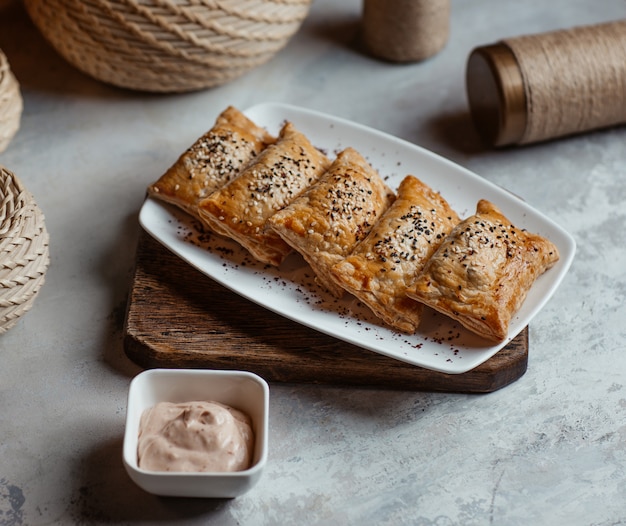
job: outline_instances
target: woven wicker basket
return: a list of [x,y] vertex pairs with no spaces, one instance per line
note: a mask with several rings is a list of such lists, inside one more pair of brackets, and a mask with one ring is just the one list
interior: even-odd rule
[[307,14],[312,0],[23,0],[32,20],[46,38],[66,60],[79,69],[97,79],[120,87],[156,92],[180,92],[202,89],[222,84],[269,60],[282,48],[299,28]]
[[12,72],[7,59],[3,52],[0,50],[0,152],[4,151],[12,139],[19,129],[21,116],[23,108],[23,103],[18,82]]
[[46,270],[49,264],[49,252],[48,248],[49,238],[46,228],[43,214],[36,204],[31,194],[25,190],[22,183],[9,171],[0,165],[0,334],[4,333],[16,323],[20,317],[30,309],[37,294],[44,282]]

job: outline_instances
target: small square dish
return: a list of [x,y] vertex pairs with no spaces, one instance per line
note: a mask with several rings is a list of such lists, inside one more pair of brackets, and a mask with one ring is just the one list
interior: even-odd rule
[[[268,448],[269,387],[266,381],[254,373],[238,371],[173,369],[155,369],[142,372],[130,382],[123,449],[123,463],[131,479],[144,490],[155,495],[179,497],[233,498],[250,490],[259,480],[267,460]],[[138,450],[140,422],[143,411],[161,402],[183,403],[197,401],[213,401],[235,408],[249,416],[254,434],[254,444],[250,468],[240,471],[210,472],[152,471],[140,468],[138,464]]]

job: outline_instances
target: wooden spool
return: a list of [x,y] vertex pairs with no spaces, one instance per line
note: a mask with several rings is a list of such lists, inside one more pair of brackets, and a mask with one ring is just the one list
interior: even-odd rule
[[364,0],[363,5],[362,28],[363,40],[368,51],[378,58],[400,63],[423,61],[437,54],[446,44],[449,36],[450,14],[450,0]]
[[473,120],[478,131],[486,143],[493,146],[533,143],[597,129],[626,123],[626,20],[506,39],[491,45],[481,46],[472,51],[468,59],[466,74],[467,91]]

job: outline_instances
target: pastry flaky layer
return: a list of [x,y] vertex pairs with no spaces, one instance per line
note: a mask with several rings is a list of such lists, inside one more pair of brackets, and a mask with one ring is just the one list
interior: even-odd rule
[[408,296],[456,320],[473,332],[489,340],[500,342],[506,339],[511,318],[521,306],[536,278],[556,263],[560,257],[555,245],[545,238],[517,228],[490,201],[482,200],[477,203],[476,213],[457,225],[429,260],[413,286],[407,292]]
[[233,179],[254,158],[270,144],[274,143],[276,139],[263,128],[259,127],[236,108],[229,106],[217,118],[212,128],[194,142],[158,180],[147,188],[149,195],[179,207],[199,220],[198,203]]
[[335,282],[359,299],[387,324],[406,333],[414,333],[420,323],[423,305],[407,297],[407,291],[428,260],[460,219],[444,198],[417,178],[409,175],[403,179],[397,190],[397,198],[381,217],[364,240],[358,244],[348,257],[333,266],[331,270]]
[[331,273],[332,266],[348,255],[357,243],[365,237],[394,199],[394,192],[387,187],[376,170],[353,148],[347,148],[338,154],[327,172],[313,185],[289,205],[270,218],[268,224],[287,243],[302,255],[315,272],[318,283],[337,296],[343,295],[344,289],[336,284]]
[[292,249],[276,232],[266,227],[267,220],[277,212],[289,204],[316,181],[329,168],[330,160],[310,143],[306,136],[299,132],[292,123],[287,122],[282,128],[277,142],[267,147],[234,179],[199,203],[198,208],[200,216],[210,227],[222,232],[236,241],[249,251],[259,261],[278,266]]

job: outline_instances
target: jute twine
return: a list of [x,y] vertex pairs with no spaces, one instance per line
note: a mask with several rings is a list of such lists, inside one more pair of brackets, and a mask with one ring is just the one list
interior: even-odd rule
[[49,238],[45,225],[44,216],[36,204],[31,194],[27,192],[19,180],[8,170],[0,165],[0,334],[4,333],[16,323],[21,316],[31,308],[37,294],[44,282],[46,270],[49,264],[49,252],[48,248]]
[[19,129],[21,116],[23,108],[23,103],[18,82],[12,72],[7,59],[3,52],[0,50],[0,152],[4,151]]
[[615,22],[508,39],[503,42],[513,51],[521,71],[525,87],[527,106],[527,128],[520,143],[528,143],[614,125],[626,122],[626,21]]
[[97,79],[120,87],[156,92],[182,92],[217,86],[233,79],[273,57],[299,28],[309,9],[312,0],[23,0],[32,20],[46,38],[65,59],[79,69]]
[[450,0],[363,0],[362,28],[363,40],[370,53],[377,57],[395,62],[407,62],[422,61],[438,53],[445,45],[449,36]]

